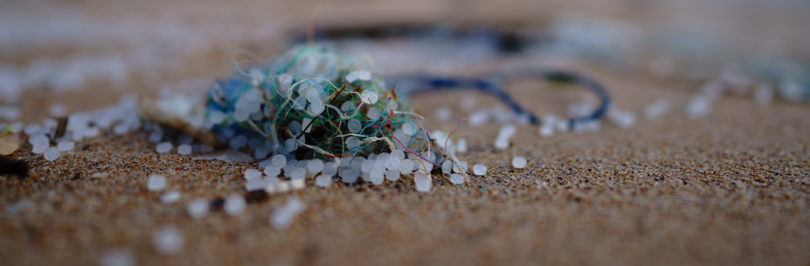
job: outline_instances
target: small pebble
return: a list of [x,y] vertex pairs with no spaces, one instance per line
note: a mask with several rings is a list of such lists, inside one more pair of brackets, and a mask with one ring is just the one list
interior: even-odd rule
[[480,176],[486,174],[487,170],[487,166],[481,164],[477,164],[473,166],[473,173]]
[[162,142],[156,146],[156,150],[157,152],[162,154],[170,152],[173,147],[172,143],[170,142]]
[[167,182],[166,178],[162,175],[157,174],[153,174],[148,177],[147,185],[147,189],[150,191],[159,191],[163,190],[166,186]]
[[208,201],[204,198],[196,198],[193,200],[188,202],[186,206],[186,210],[191,217],[199,219],[207,215],[209,211],[209,205]]
[[169,255],[174,254],[180,251],[184,244],[184,240],[179,230],[175,226],[171,225],[167,225],[157,230],[152,233],[152,242],[154,247],[157,252],[165,255]]
[[241,215],[244,211],[246,207],[246,203],[244,197],[238,194],[233,194],[226,198],[225,202],[224,209],[227,214],[231,216],[236,216]]
[[521,157],[515,157],[514,159],[513,157],[512,163],[513,167],[518,168],[525,168],[527,161],[525,158]]

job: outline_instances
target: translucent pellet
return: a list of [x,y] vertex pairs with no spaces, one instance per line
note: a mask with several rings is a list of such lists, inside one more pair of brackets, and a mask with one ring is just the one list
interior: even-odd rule
[[358,175],[352,170],[347,167],[341,167],[338,173],[342,179],[343,183],[353,183],[357,181],[357,179]]
[[421,172],[418,172],[414,174],[414,180],[417,191],[422,192],[428,192],[431,190],[432,184],[432,180],[430,176],[426,174]]
[[232,138],[229,142],[229,146],[233,149],[239,149],[243,147],[247,144],[248,140],[244,135],[237,135],[236,137]]
[[227,214],[231,216],[236,216],[241,215],[246,207],[246,203],[244,197],[238,194],[232,194],[225,199],[224,209]]
[[[457,164],[453,163],[453,172],[457,173],[461,173],[463,170],[465,173],[468,169],[468,167],[467,162],[463,161],[461,161]],[[459,169],[459,164],[462,167],[460,168]]]
[[399,179],[400,175],[400,170],[398,169],[392,169],[394,170],[389,170],[385,172],[385,179],[392,181],[396,181]]
[[329,176],[330,178],[336,175],[338,169],[337,165],[333,162],[327,162],[329,163],[325,163],[323,168],[321,172],[321,175],[325,176]]
[[361,131],[362,127],[361,123],[359,120],[355,119],[351,119],[347,122],[347,126],[350,132],[355,133],[357,133]]
[[131,251],[124,249],[122,250],[116,250],[108,252],[98,261],[101,266],[136,266],[135,257]]
[[23,130],[25,134],[30,135],[32,135],[39,132],[42,128],[42,126],[38,124],[34,123],[35,124],[30,124],[25,126],[24,130]]
[[369,177],[372,183],[377,184],[381,184],[384,179],[384,174],[385,174],[383,170],[378,169],[374,168],[369,174]]
[[75,147],[75,143],[71,141],[61,141],[57,146],[60,151],[69,151],[74,149]]
[[277,166],[278,167],[283,167],[286,165],[287,161],[285,156],[280,154],[276,154],[278,155],[274,155],[271,160],[273,165]]
[[473,166],[473,173],[476,175],[482,175],[486,174],[487,170],[487,166],[481,164],[477,164]]
[[156,132],[151,132],[149,136],[148,135],[148,140],[153,143],[157,143],[161,141],[163,139],[163,135],[162,132],[154,131]]
[[271,223],[275,229],[280,230],[287,229],[293,224],[294,218],[306,209],[305,204],[301,200],[295,197],[289,199],[286,204],[280,208],[275,210],[271,215],[270,220]]
[[174,254],[180,251],[184,245],[184,241],[183,237],[178,229],[175,226],[169,225],[161,228],[157,230],[152,233],[152,242],[154,247],[157,252],[165,255],[169,255]]
[[540,136],[545,137],[549,137],[553,135],[554,133],[554,125],[550,123],[543,123],[539,128],[539,132]]
[[196,198],[186,203],[186,209],[188,213],[191,217],[199,219],[207,215],[209,211],[209,205],[208,201],[204,198]]
[[265,175],[270,176],[276,177],[280,175],[281,171],[282,168],[274,165],[266,167],[264,171]]
[[354,137],[350,137],[346,139],[346,147],[351,148],[353,148],[361,144],[358,138]]
[[405,160],[400,163],[400,167],[399,169],[401,174],[409,174],[414,171],[412,170],[414,169],[412,160]]
[[172,143],[168,142],[164,142],[159,144],[156,146],[156,151],[161,154],[168,153],[173,147]]
[[443,162],[441,166],[443,172],[448,174],[451,173],[452,168],[453,164],[451,160],[448,159]]
[[398,150],[394,150],[391,154],[391,156],[400,160],[400,161],[405,160],[405,153],[403,150],[397,149]]
[[244,178],[247,179],[261,178],[262,174],[262,172],[256,169],[247,169],[244,173]]
[[321,172],[325,165],[323,161],[316,159],[315,160],[311,160],[308,164],[307,162],[307,169],[309,172],[316,173]]
[[171,192],[167,192],[162,195],[161,194],[160,201],[164,204],[171,204],[176,202],[180,200],[181,196],[180,192],[174,191],[169,191]]
[[306,178],[306,170],[302,168],[295,168],[297,169],[293,170],[290,176],[290,178],[294,180],[298,179],[302,179]]
[[47,144],[41,145],[41,144],[39,145],[34,145],[32,151],[33,153],[38,154],[44,153],[45,150],[49,148],[49,145]]
[[684,111],[688,118],[697,118],[702,117],[707,115],[711,112],[712,106],[712,102],[710,98],[705,96],[697,95],[690,99],[689,101],[684,107]]
[[385,162],[386,169],[391,170],[398,170],[400,165],[400,160],[394,157],[389,157]]
[[497,137],[495,141],[495,148],[501,150],[508,149],[509,147],[509,139],[504,137]]
[[148,177],[147,184],[147,189],[150,191],[159,191],[163,190],[166,186],[167,182],[166,178],[162,175],[158,174],[152,174]]
[[329,186],[332,182],[332,176],[320,175],[318,175],[315,179],[315,183],[317,186],[324,187],[324,188]]
[[374,167],[376,160],[365,160],[361,165],[361,171],[364,173],[369,173]]
[[44,135],[40,134],[32,136],[31,136],[28,141],[28,142],[34,146],[46,146],[50,145],[50,142],[48,137]]
[[188,144],[180,144],[177,149],[177,153],[181,155],[187,155],[191,154],[192,150],[192,146]]
[[450,178],[451,183],[459,185],[464,183],[464,178],[462,175],[458,174],[452,174],[451,173]]
[[254,153],[254,158],[258,159],[262,159],[266,158],[269,152],[265,147],[256,147]]
[[44,158],[49,161],[53,161],[57,159],[60,156],[60,152],[58,148],[56,147],[51,147],[46,149],[45,149],[43,153]]
[[515,157],[514,159],[513,157],[512,163],[513,167],[518,168],[525,168],[527,163],[527,161],[525,158],[521,157]]
[[465,153],[467,150],[467,143],[466,139],[462,138],[460,139],[459,139],[456,145],[457,147],[456,149],[457,153]]

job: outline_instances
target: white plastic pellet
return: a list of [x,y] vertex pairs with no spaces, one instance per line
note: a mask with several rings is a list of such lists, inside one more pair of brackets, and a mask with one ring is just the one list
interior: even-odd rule
[[[461,161],[457,164],[454,163],[452,167],[453,167],[453,172],[457,173],[461,173],[462,171],[466,172],[468,170],[468,166],[466,161]],[[459,164],[462,167],[460,168],[459,169]]]
[[276,177],[280,175],[281,171],[282,168],[274,165],[273,165],[266,167],[264,171],[265,175],[270,176]]
[[443,173],[447,173],[447,174],[451,173],[452,168],[453,164],[451,160],[448,159],[443,162],[441,167],[443,172]]
[[399,169],[401,174],[408,174],[412,172],[413,172],[414,166],[413,167],[414,162],[411,160],[405,160],[400,163],[400,167]]
[[352,118],[354,119],[350,119],[347,123],[347,126],[350,132],[355,133],[361,132],[362,126],[359,120]]
[[317,186],[324,187],[324,188],[329,186],[332,182],[332,176],[320,175],[318,175],[315,179],[315,183]]
[[170,191],[172,192],[167,192],[162,195],[161,194],[160,201],[164,204],[171,204],[176,202],[180,200],[181,196],[180,192],[174,191]]
[[405,153],[403,150],[397,149],[398,150],[394,150],[391,154],[391,156],[400,160],[401,161],[403,161],[405,158]]
[[163,190],[166,186],[167,182],[166,178],[162,175],[158,174],[153,174],[148,177],[147,184],[147,189],[150,191],[159,191]]
[[329,176],[330,178],[336,175],[337,173],[337,165],[333,162],[327,162],[329,163],[325,163],[321,173],[324,176]]
[[457,146],[456,151],[458,153],[465,153],[467,150],[467,143],[466,139],[462,138],[460,139],[459,139],[456,146]]
[[152,242],[154,247],[157,252],[165,255],[169,255],[174,254],[180,251],[184,245],[184,241],[183,237],[180,232],[176,227],[172,225],[168,225],[161,228],[157,230],[152,233]]
[[421,172],[416,172],[414,175],[414,180],[417,191],[421,192],[425,192],[425,193],[430,191],[432,186],[432,181],[431,176]]
[[307,163],[307,171],[314,173],[316,173],[321,172],[325,165],[323,161],[316,159],[314,160],[312,160]]
[[398,170],[400,165],[400,160],[394,157],[390,157],[385,161],[385,165],[388,170]]
[[188,144],[180,144],[177,149],[177,153],[181,155],[187,155],[191,154],[192,150],[192,146]]
[[56,146],[58,147],[60,151],[69,151],[74,149],[75,147],[75,143],[72,141],[62,141]]
[[385,172],[385,179],[392,181],[396,181],[399,179],[400,175],[400,170],[398,169],[392,169],[394,170],[389,170]]
[[495,141],[495,148],[501,150],[508,149],[510,143],[508,138],[502,137],[497,137]]
[[487,166],[481,164],[477,164],[473,166],[473,173],[476,175],[482,175],[486,174],[487,170]]
[[195,198],[187,203],[186,208],[187,211],[190,216],[198,219],[206,216],[209,211],[209,204],[207,200],[203,198]]
[[282,167],[286,166],[287,161],[285,156],[280,154],[276,154],[278,155],[274,155],[271,160],[273,165],[278,167]]
[[43,153],[45,159],[49,161],[53,161],[57,159],[60,155],[60,153],[59,148],[55,147],[51,147],[46,149],[45,149]]
[[521,157],[515,157],[514,159],[513,157],[512,163],[513,167],[518,168],[525,168],[527,161],[525,158]]
[[369,177],[372,183],[377,184],[381,184],[384,179],[384,171],[380,169],[376,168],[369,172]]
[[262,174],[262,172],[256,169],[247,169],[244,173],[244,178],[249,180],[250,179],[261,178]]
[[100,257],[99,264],[102,266],[136,266],[135,257],[130,250],[123,249],[115,250],[105,253],[101,259]]
[[306,170],[302,168],[297,168],[293,170],[290,176],[290,178],[294,180],[298,179],[302,179],[306,178]]
[[224,209],[227,214],[231,216],[236,216],[241,215],[244,211],[246,204],[244,197],[238,194],[232,194],[225,199]]
[[346,139],[346,147],[351,148],[353,148],[359,145],[360,145],[360,141],[355,137],[350,137]]
[[451,183],[459,185],[464,183],[464,178],[462,175],[458,174],[452,174],[451,173],[450,178]]
[[306,208],[305,204],[299,199],[296,197],[292,197],[285,205],[271,213],[270,222],[276,230],[281,230],[286,229],[290,227],[296,216],[305,210]]
[[173,147],[172,143],[168,142],[164,142],[159,144],[156,146],[156,151],[161,154],[168,153]]

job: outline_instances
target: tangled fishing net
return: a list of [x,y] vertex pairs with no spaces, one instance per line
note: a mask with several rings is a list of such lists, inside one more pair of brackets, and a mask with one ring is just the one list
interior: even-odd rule
[[427,130],[422,127],[422,117],[412,112],[406,100],[397,97],[396,90],[387,86],[382,75],[369,66],[331,49],[312,47],[302,47],[287,52],[276,58],[263,63],[235,64],[236,71],[233,76],[221,79],[214,83],[208,93],[204,127],[211,129],[221,143],[229,143],[233,147],[240,147],[246,142],[264,144],[259,146],[271,153],[284,155],[288,160],[324,159],[329,160],[374,156],[384,153],[408,155],[403,160],[418,160],[414,163],[425,173],[429,173],[433,167],[449,159],[455,163],[459,162],[456,158],[437,144],[445,140],[431,139]]

